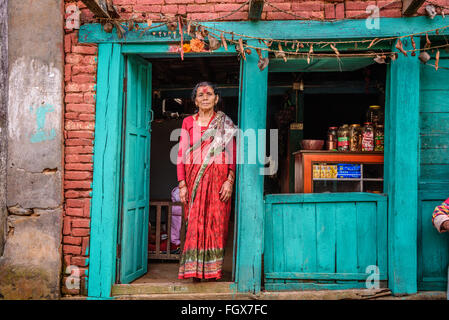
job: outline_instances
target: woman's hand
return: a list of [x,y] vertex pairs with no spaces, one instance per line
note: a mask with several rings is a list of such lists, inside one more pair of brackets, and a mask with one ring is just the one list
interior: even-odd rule
[[181,187],[179,187],[179,191],[180,199],[183,204],[186,204],[188,201],[188,189],[184,182],[184,185]]
[[440,228],[441,233],[442,232],[446,232],[449,231],[449,220],[448,220],[444,222]]
[[220,195],[220,199],[223,203],[224,202],[228,201],[231,197],[232,196],[233,184],[228,180],[226,180],[223,184],[219,193]]

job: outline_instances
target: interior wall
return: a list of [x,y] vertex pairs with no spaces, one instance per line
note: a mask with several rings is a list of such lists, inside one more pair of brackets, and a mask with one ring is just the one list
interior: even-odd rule
[[154,121],[151,126],[152,130],[151,132],[150,175],[150,200],[165,200],[171,198],[171,192],[178,184],[177,177],[176,164],[171,162],[170,155],[172,153],[177,154],[178,150],[178,140],[170,141],[170,136],[173,130],[181,128],[183,119],[166,119],[168,120]]

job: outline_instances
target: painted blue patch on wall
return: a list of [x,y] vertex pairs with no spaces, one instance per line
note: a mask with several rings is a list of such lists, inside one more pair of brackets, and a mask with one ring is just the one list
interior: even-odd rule
[[[56,137],[56,132],[54,128],[47,133],[45,129],[46,118],[46,114],[54,111],[54,107],[48,104],[44,104],[36,108],[36,123],[37,127],[36,132],[31,136],[30,141],[32,143],[36,143],[45,141],[52,140]],[[33,107],[30,107],[30,111],[33,112]]]

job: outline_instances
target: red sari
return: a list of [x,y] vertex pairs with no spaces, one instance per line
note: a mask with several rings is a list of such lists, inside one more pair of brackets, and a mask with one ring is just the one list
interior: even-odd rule
[[[182,279],[194,277],[208,279],[213,278],[220,279],[222,275],[222,269],[225,247],[227,239],[229,218],[231,206],[231,200],[221,202],[219,192],[228,175],[230,169],[235,170],[235,142],[232,137],[232,164],[226,162],[229,153],[226,149],[208,159],[207,155],[213,146],[214,135],[202,141],[204,133],[209,131],[211,123],[207,127],[202,127],[201,133],[196,140],[193,133],[194,139],[181,135],[178,163],[178,180],[185,180],[188,190],[188,202],[185,206],[186,236],[184,247],[181,257],[178,278]],[[184,119],[183,128],[189,131],[189,122],[194,119]],[[190,152],[185,155],[186,141],[189,141]],[[198,127],[193,120],[193,130]],[[197,143],[201,147],[194,148]]]

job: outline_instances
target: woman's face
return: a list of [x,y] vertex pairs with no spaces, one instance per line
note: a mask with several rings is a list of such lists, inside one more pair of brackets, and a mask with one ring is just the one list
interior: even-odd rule
[[218,95],[215,95],[213,88],[209,86],[200,86],[197,90],[196,94],[195,103],[198,108],[202,111],[209,111],[209,110],[214,108],[214,107],[218,101]]

